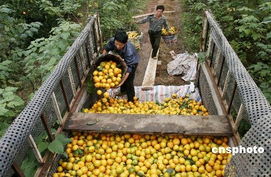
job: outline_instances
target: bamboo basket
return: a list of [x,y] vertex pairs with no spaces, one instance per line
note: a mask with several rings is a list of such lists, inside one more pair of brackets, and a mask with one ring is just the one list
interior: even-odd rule
[[99,66],[101,62],[108,61],[112,61],[116,62],[118,67],[122,70],[122,78],[121,82],[122,82],[127,71],[127,66],[124,60],[125,59],[122,59],[119,55],[111,54],[105,54],[107,55],[103,55],[97,59],[94,65],[94,70]]

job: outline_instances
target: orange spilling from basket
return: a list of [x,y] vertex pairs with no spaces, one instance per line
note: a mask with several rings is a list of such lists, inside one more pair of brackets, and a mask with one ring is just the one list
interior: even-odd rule
[[121,82],[125,73],[126,73],[127,67],[125,63],[122,58],[117,55],[108,54],[108,55],[103,56],[98,59],[95,64],[95,69],[92,74],[92,78],[94,83],[94,86],[98,89],[97,92],[98,95],[102,95],[105,90],[107,90],[111,88],[117,87]]
[[121,82],[122,76],[122,71],[118,66],[117,68],[117,63],[112,61],[103,61],[105,62],[101,62],[99,66],[97,68],[93,73],[93,78],[95,85],[95,87],[109,89],[116,86]]

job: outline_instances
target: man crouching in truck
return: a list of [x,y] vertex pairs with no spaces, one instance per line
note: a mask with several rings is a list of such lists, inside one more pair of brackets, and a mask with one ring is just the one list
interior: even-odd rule
[[118,30],[115,35],[115,36],[111,38],[104,48],[102,54],[106,54],[110,51],[119,55],[123,58],[128,67],[126,75],[125,74],[123,81],[116,87],[121,87],[121,94],[125,94],[126,92],[128,99],[128,101],[133,101],[134,95],[135,97],[134,82],[135,74],[139,60],[139,56],[134,45],[129,42],[128,40],[128,36],[126,32],[122,30]]

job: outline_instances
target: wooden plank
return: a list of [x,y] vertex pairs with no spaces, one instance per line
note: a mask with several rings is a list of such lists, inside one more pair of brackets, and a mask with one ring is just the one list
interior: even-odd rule
[[[216,86],[215,80],[213,75],[212,74],[210,66],[205,62],[204,64],[201,64],[202,70],[204,74],[205,75],[206,75],[208,85],[210,86],[212,97],[214,99],[215,105],[218,111],[218,115],[226,115],[228,120],[231,127],[232,130],[234,126],[234,124],[233,117],[229,114],[227,115],[227,109],[226,111],[227,104],[222,98],[222,92],[219,87]],[[233,131],[234,138],[233,140],[235,145],[239,144],[238,143],[238,140],[240,140],[240,135],[234,132]]]
[[200,51],[203,52],[207,51],[206,50],[206,48],[208,33],[208,28],[209,24],[208,26],[208,21],[206,17],[204,19],[203,25],[203,29],[201,39]]
[[210,115],[212,116],[193,116],[171,115],[157,115],[135,114],[105,114],[77,113],[73,113],[65,125],[64,129],[68,130],[101,132],[106,133],[147,133],[170,134],[199,135],[227,136],[232,135],[232,131],[228,122],[226,116]]
[[73,75],[72,72],[72,70],[70,66],[69,65],[67,72],[68,70],[68,75],[72,90],[73,95],[77,94],[76,93],[76,88]]
[[222,63],[222,60],[223,56],[220,48],[218,46],[216,54],[214,58],[213,69],[213,74],[215,77],[216,82],[218,80],[216,79],[218,74],[217,75],[217,70],[221,68],[217,68],[220,66],[218,65]]
[[224,85],[222,91],[222,99],[225,99],[225,96],[229,86],[230,82],[229,83],[230,79],[230,72],[228,69],[224,83]]
[[217,84],[218,88],[221,80],[221,79],[223,68],[225,60],[225,58],[226,57],[222,56],[222,61],[219,72],[216,84]]
[[13,171],[14,169],[15,174],[12,176],[21,177],[25,177],[24,173],[20,167],[16,162],[13,162],[12,167]]
[[53,91],[51,97],[53,107],[55,112],[58,119],[61,124],[63,123],[63,121],[60,109],[56,99],[55,93]]
[[99,45],[102,50],[103,44],[103,37],[100,25],[100,17],[101,16],[97,15],[97,22],[98,26],[99,36],[100,41],[98,42],[100,42]]
[[78,98],[79,98],[77,102],[74,103],[74,104],[76,108],[73,112],[79,112],[82,108],[84,104],[85,104],[88,97],[89,96],[86,89],[86,85],[85,87],[84,85],[82,91],[77,94],[79,95]]
[[202,84],[208,84],[210,89],[210,93],[207,94],[211,94],[214,101],[215,105],[218,115],[224,115],[226,114],[226,110],[223,110],[223,104],[221,98],[219,96],[219,91],[218,91],[213,77],[212,77],[210,68],[207,64],[206,62],[201,64],[200,64],[202,71],[206,77],[207,81],[207,83],[199,83]]
[[98,24],[98,20],[96,19],[94,23],[94,31],[95,29],[94,35],[96,35],[96,40],[97,38],[96,42],[97,48],[98,53],[101,49],[101,44],[100,33]]
[[157,52],[157,59],[153,59],[151,56],[152,54],[152,50],[150,53],[150,57],[149,60],[145,73],[142,84],[142,90],[148,90],[153,88],[155,80],[157,66],[159,53],[159,49]]
[[237,87],[236,80],[234,83],[234,87],[231,95],[230,102],[228,105],[227,110],[227,114],[231,114],[231,111],[230,113],[232,105],[232,104],[235,97],[234,98],[236,91]]
[[43,113],[42,112],[40,117],[45,130],[48,136],[49,141],[52,142],[54,138],[52,132],[51,133],[51,128],[49,124],[48,123],[48,117],[44,115],[46,114]]
[[211,55],[212,51],[213,45],[215,45],[211,35],[210,34],[208,41],[208,47],[206,53],[206,59],[209,59]]
[[[155,14],[153,11],[152,13],[148,13],[140,15],[134,16],[131,18],[135,19],[145,17],[150,15],[154,15]],[[175,13],[175,11],[164,11],[163,14]]]
[[87,65],[88,61],[87,57],[84,53],[84,46],[85,45],[81,46],[79,51],[78,54],[77,54],[81,62],[83,71],[83,75],[86,75],[86,73],[88,69],[88,63]]
[[70,106],[67,96],[67,94],[64,88],[64,85],[62,79],[60,80],[60,84],[62,92],[64,99],[68,112],[70,112],[71,109]]
[[32,149],[37,161],[42,164],[43,162],[44,164],[44,161],[41,155],[35,142],[34,139],[31,134],[30,134],[28,138],[28,142],[31,148]]
[[234,132],[238,132],[238,128],[242,119],[244,118],[245,110],[245,108],[243,104],[242,103],[239,109],[238,114],[236,118],[235,123],[233,128]]
[[48,150],[45,154],[43,160],[44,158],[44,164],[43,164],[39,167],[38,167],[34,176],[35,177],[43,177],[48,176],[49,169],[53,166],[54,162],[53,164],[54,160],[52,159],[56,158],[54,157],[58,155],[56,154],[55,154],[49,151]]

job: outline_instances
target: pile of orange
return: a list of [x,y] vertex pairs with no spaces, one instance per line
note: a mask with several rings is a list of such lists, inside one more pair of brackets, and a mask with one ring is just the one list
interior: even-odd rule
[[161,176],[166,177],[170,176],[181,177],[183,176],[188,177],[192,176],[199,177],[215,176],[219,177],[224,175],[224,168],[231,158],[231,154],[215,154],[211,152],[211,148],[216,147],[228,147],[228,138],[224,137],[214,138],[216,137],[200,137],[173,135],[165,136],[129,134],[119,135],[85,133],[73,132],[72,142],[67,145],[66,152],[69,158],[60,160],[57,172],[53,174],[53,177],[66,177],[70,176],[91,177],[134,177],[138,176],[155,177]]
[[[194,115],[207,116],[209,115],[207,110],[202,103],[189,98],[189,96],[183,97],[179,97],[175,94],[172,95],[171,98],[166,98],[162,103],[150,102],[152,101],[146,102],[141,102],[136,98],[134,98],[134,102],[129,102],[124,99],[118,99],[109,97],[109,93],[105,92],[102,98],[98,101],[89,109],[84,109],[83,112],[88,113],[116,113],[123,114],[121,113],[128,114],[159,114],[166,115],[164,114],[177,115]],[[98,93],[100,96],[103,93]]]
[[107,90],[114,87],[118,86],[120,84],[122,77],[122,70],[118,67],[116,62],[112,61],[103,61],[105,62],[101,62],[99,66],[97,68],[93,73],[93,78],[95,87],[98,88],[104,88]]

